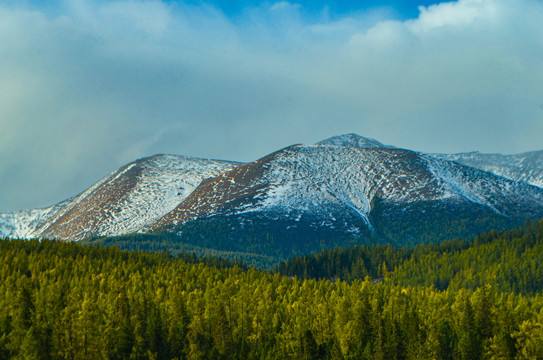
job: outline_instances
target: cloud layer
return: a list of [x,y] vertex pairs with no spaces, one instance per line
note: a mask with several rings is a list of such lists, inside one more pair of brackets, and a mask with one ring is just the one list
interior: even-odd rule
[[387,8],[330,17],[325,11],[307,16],[300,5],[284,2],[248,8],[235,17],[228,17],[209,4],[194,6],[156,1],[98,1],[72,0],[46,8],[15,5],[0,5],[0,211],[49,205],[80,192],[111,170],[129,161],[158,152],[247,161],[293,143],[311,143],[336,134],[354,132],[388,143],[418,150],[439,152],[480,151],[512,153],[543,148],[543,26],[543,2],[536,0],[466,0],[420,8],[418,18],[399,22]]

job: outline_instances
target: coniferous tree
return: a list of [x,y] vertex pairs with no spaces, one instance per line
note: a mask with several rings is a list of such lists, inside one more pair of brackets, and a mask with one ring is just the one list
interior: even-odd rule
[[481,358],[481,341],[475,320],[474,311],[469,296],[465,295],[463,299],[462,304],[462,314],[460,326],[461,333],[459,341],[459,352],[462,359],[467,360],[477,360]]

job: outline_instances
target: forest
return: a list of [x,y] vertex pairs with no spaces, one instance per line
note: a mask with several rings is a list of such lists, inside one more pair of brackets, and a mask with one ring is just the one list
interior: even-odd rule
[[440,244],[430,244],[418,245],[413,248],[396,248],[390,245],[359,246],[338,248],[323,251],[319,253],[296,257],[280,264],[277,269],[281,274],[303,278],[341,279],[350,282],[356,279],[363,279],[367,276],[399,285],[410,286],[426,286],[441,290],[475,289],[486,284],[501,292],[510,292],[526,294],[538,294],[543,288],[543,267],[540,262],[543,257],[543,222],[528,221],[523,226],[503,232],[493,231],[481,234],[470,240],[458,240],[446,241]]
[[419,244],[433,244],[460,237],[466,239],[492,229],[505,230],[524,224],[526,218],[509,218],[501,216],[487,209],[463,207],[443,208],[439,203],[431,202],[401,206],[385,205],[378,197],[373,204],[373,208],[369,216],[372,227],[371,231],[358,215],[342,214],[343,220],[337,220],[332,227],[314,225],[325,220],[311,216],[269,218],[254,214],[220,215],[192,220],[169,228],[165,228],[148,233],[133,233],[117,236],[90,237],[80,241],[84,245],[95,245],[116,246],[123,250],[168,251],[172,254],[194,253],[198,256],[219,257],[242,262],[250,266],[268,270],[273,269],[282,261],[324,250],[340,247],[351,248],[355,246],[390,245],[395,248],[413,247]]
[[185,255],[173,256],[167,252],[122,251],[115,247],[90,246],[47,240],[2,240],[0,247],[0,359],[543,359],[543,271],[541,263],[543,252],[543,219],[506,232],[488,232],[473,239],[398,249],[391,246],[340,248],[293,259],[282,264],[274,271],[263,271],[230,261]]

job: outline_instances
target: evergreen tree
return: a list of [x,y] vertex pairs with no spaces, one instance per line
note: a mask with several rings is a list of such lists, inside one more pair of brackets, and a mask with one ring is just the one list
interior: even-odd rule
[[461,333],[459,341],[459,352],[462,360],[477,360],[481,358],[481,341],[475,320],[474,312],[469,298],[467,295],[463,297],[462,305],[463,305],[460,327]]

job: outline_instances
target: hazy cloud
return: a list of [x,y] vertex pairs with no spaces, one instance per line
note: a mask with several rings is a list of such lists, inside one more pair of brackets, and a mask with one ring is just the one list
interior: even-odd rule
[[293,143],[311,143],[336,134],[354,132],[376,138],[382,142],[425,151],[457,152],[475,150],[508,153],[542,149],[543,113],[541,107],[543,96],[543,2],[536,0],[463,0],[420,8],[419,18],[399,22],[388,8],[329,17],[326,10],[307,16],[302,6],[287,2],[247,8],[238,15],[229,18],[211,5],[194,6],[156,1],[96,1],[74,0],[43,8],[13,4],[0,6],[0,200],[0,210],[45,206],[76,194],[113,169],[136,158],[160,152],[247,161]]

